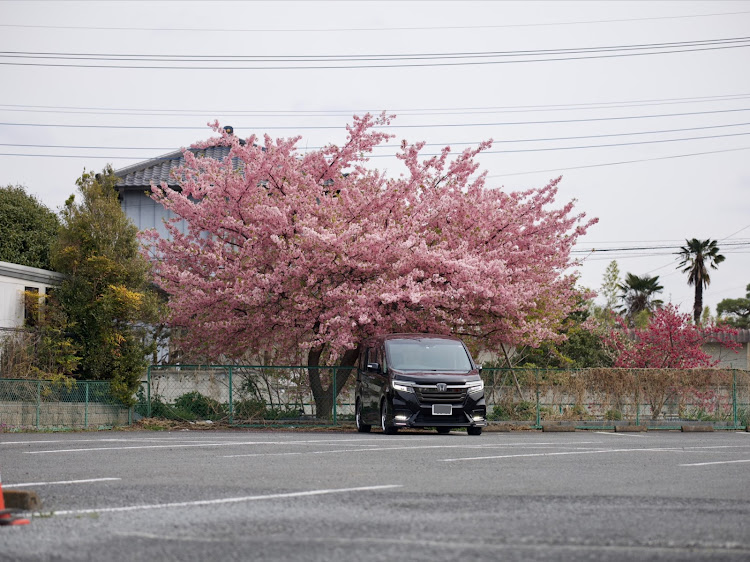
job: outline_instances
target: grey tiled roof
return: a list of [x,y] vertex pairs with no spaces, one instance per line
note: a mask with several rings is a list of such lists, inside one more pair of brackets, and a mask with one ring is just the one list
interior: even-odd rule
[[[115,175],[119,177],[118,187],[129,187],[148,188],[153,181],[157,185],[164,181],[171,186],[178,185],[169,172],[185,163],[182,151],[176,151],[156,158],[135,164],[115,171]],[[191,149],[194,153],[198,153],[202,156],[218,159],[224,159],[230,152],[230,146],[215,146],[204,149]]]

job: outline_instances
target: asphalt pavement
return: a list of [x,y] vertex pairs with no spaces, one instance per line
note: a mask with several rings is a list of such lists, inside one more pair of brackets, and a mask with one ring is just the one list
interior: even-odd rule
[[378,433],[263,431],[230,431],[116,432],[0,434],[0,469],[5,490],[34,490],[44,503],[28,526],[0,527],[0,560],[181,560],[333,561],[574,560],[750,560],[750,432],[685,433],[665,431],[643,433],[579,432],[572,433],[510,432],[469,436],[457,431],[445,436],[420,430],[389,436]]

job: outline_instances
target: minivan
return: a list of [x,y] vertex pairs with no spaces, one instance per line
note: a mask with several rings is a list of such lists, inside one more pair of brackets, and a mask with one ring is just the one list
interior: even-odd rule
[[355,419],[358,432],[369,432],[373,425],[378,425],[385,434],[393,434],[400,428],[417,428],[434,427],[438,433],[447,433],[453,428],[466,428],[469,435],[479,435],[487,424],[483,382],[480,376],[480,367],[475,363],[463,342],[458,337],[429,334],[388,334],[364,342],[358,363],[355,392]]

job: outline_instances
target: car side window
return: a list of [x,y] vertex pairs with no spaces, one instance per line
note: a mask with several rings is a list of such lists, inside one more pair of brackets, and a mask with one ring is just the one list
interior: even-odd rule
[[366,352],[365,353],[365,360],[364,367],[366,371],[368,365],[369,364],[376,361],[375,352],[376,351],[372,348],[367,348]]
[[377,361],[379,364],[381,368],[381,372],[385,373],[387,372],[386,357],[382,347],[378,348],[377,355],[378,359]]

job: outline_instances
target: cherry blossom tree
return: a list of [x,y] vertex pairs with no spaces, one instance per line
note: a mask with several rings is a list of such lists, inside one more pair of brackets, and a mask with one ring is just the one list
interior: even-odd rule
[[401,143],[397,156],[406,168],[397,178],[366,165],[374,148],[392,136],[381,131],[392,117],[355,116],[344,144],[302,153],[296,149],[300,137],[280,139],[250,137],[243,141],[213,126],[221,136],[195,145],[194,150],[214,145],[230,146],[229,156],[222,161],[200,157],[186,149],[184,168],[175,171],[180,187],[154,186],[152,197],[189,225],[184,233],[170,224],[168,239],[151,232],[145,235],[160,284],[170,295],[171,323],[185,328],[184,344],[211,357],[239,357],[248,350],[304,350],[319,417],[329,412],[334,398],[331,387],[324,388],[319,375],[319,366],[339,364],[336,389],[342,389],[358,356],[360,342],[369,336],[396,331],[451,333],[474,339],[492,350],[501,344],[537,345],[544,340],[559,340],[558,325],[578,304],[569,250],[594,221],[574,212],[572,201],[556,207],[559,177],[543,188],[511,193],[486,187],[486,172],[479,174],[475,156],[492,144],[488,141],[453,156],[448,146],[436,156],[421,156],[424,143]]

